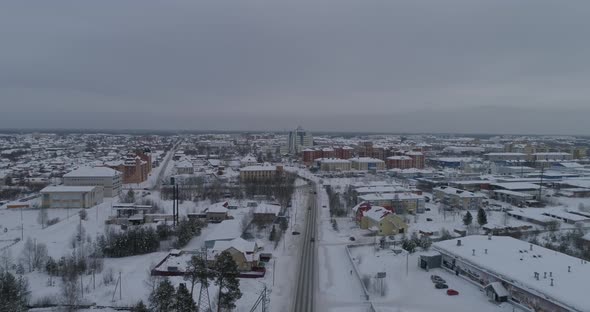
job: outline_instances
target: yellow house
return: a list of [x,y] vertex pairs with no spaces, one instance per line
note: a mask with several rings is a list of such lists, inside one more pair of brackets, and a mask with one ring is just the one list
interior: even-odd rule
[[364,212],[360,220],[360,228],[375,231],[380,235],[390,235],[406,233],[408,228],[408,226],[401,217],[392,213],[383,207],[378,206],[374,206]]

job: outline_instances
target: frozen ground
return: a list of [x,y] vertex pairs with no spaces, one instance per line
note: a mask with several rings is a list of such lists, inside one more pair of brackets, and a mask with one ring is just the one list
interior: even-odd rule
[[[163,251],[143,255],[121,258],[105,258],[103,273],[95,275],[94,282],[91,275],[83,275],[82,280],[85,289],[84,302],[107,306],[130,306],[141,300],[147,301],[154,280],[149,275],[149,270],[167,255],[167,251]],[[243,297],[237,303],[237,311],[249,311],[266,284],[269,289],[271,311],[289,312],[296,274],[299,244],[299,237],[291,234],[292,228],[302,227],[305,213],[297,213],[284,239],[277,247],[268,241],[269,228],[255,232],[257,242],[264,247],[264,252],[273,253],[273,260],[267,264],[267,273],[264,279],[240,279]],[[60,222],[44,229],[36,222],[39,210],[25,209],[22,213],[24,226],[25,240],[29,237],[37,242],[47,244],[49,255],[57,259],[72,253],[71,240],[80,222],[77,209],[48,209],[49,218],[60,217]],[[60,279],[54,279],[55,286],[48,286],[49,277],[45,273],[32,272],[24,274],[29,282],[32,303],[44,297],[60,298]],[[94,242],[96,235],[104,234],[105,221],[111,213],[111,199],[106,199],[105,203],[86,210],[88,219],[81,223]],[[0,244],[4,244],[3,240],[21,238],[21,211],[2,209],[0,213]],[[304,211],[309,191],[304,187],[298,187],[293,199],[292,214],[296,211]],[[218,224],[211,224],[203,230],[201,235],[191,240],[185,249],[200,249],[208,235]],[[118,298],[118,293],[113,297],[115,283],[104,283],[104,277],[111,271],[115,279],[121,274],[122,284],[122,299]],[[181,213],[201,210],[208,202],[197,203],[186,201],[181,204]],[[24,245],[22,241],[8,248],[14,264],[18,261]],[[148,196],[157,201],[165,211],[171,212],[172,201],[160,201],[158,191]],[[229,211],[238,222],[249,212],[247,208]],[[211,300],[214,300],[217,288],[211,284],[209,291]],[[170,278],[175,285],[185,281],[180,278]],[[195,291],[195,302],[199,292]],[[298,181],[299,186],[303,183]]]
[[[489,301],[483,292],[475,285],[442,269],[435,269],[427,272],[417,267],[419,252],[411,255],[403,254],[397,255],[389,250],[376,251],[373,246],[363,246],[361,247],[351,248],[351,252],[358,266],[362,276],[371,280],[369,290],[372,294],[371,299],[379,311],[393,311],[415,312],[438,311],[445,312],[472,311],[476,309],[480,312],[505,311],[512,311],[512,306],[508,304],[498,305]],[[445,290],[436,290],[430,279],[430,274],[437,274],[446,280],[450,288],[457,290],[461,294],[458,296],[448,296]],[[385,296],[380,296],[380,283],[373,278],[377,272],[387,272],[384,281]]]

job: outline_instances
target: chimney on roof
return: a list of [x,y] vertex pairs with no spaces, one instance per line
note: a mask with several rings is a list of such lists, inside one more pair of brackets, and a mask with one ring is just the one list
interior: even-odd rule
[[472,249],[473,255],[474,257],[475,255],[475,249]]
[[532,252],[533,248],[533,244],[530,244],[530,249]]
[[554,281],[553,283],[554,279],[552,278],[551,277],[551,282],[550,286],[554,286]]
[[549,272],[549,276],[552,277],[552,272]]
[[539,280],[539,273],[538,272],[534,272],[534,276],[536,280]]
[[461,241],[459,238],[457,241],[457,246],[461,246]]
[[484,251],[486,255],[488,253],[488,249],[486,249]]
[[488,240],[492,240],[492,234],[488,234]]
[[547,277],[547,272],[544,272],[544,279],[548,278]]
[[568,266],[568,272],[571,272],[571,266]]

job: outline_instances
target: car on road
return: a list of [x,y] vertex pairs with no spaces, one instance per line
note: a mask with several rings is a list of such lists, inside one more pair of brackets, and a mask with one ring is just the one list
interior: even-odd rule
[[436,283],[435,286],[436,289],[447,289],[448,287],[448,285],[444,283]]
[[327,208],[327,206],[326,205],[322,205],[323,208]]
[[459,292],[453,289],[448,289],[447,291],[447,295],[452,296],[460,295],[459,294]]
[[315,242],[315,238],[313,236],[310,240],[310,242],[313,242],[311,243]]
[[351,241],[355,241],[356,240],[355,237],[352,236],[348,239]]
[[294,231],[293,230],[292,235],[300,235],[300,232],[296,231]]
[[434,220],[431,218],[426,218],[426,221],[430,221],[429,222]]

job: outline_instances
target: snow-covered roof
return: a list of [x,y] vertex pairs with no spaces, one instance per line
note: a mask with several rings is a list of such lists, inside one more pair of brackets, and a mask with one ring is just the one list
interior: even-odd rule
[[247,166],[243,168],[240,169],[240,171],[276,171],[277,167],[273,165],[257,165],[253,166]]
[[359,196],[359,200],[360,199],[364,201],[387,200],[396,200],[394,199],[403,200],[419,200],[424,198],[423,196],[415,195],[417,194],[407,193],[397,193],[393,194],[389,193],[383,194],[378,193],[380,194],[374,193],[376,194],[368,194]]
[[228,211],[228,207],[227,209],[228,203],[226,202],[219,202],[211,205],[207,208],[206,207],[205,212],[214,213],[227,213]]
[[277,215],[280,213],[281,207],[277,205],[268,204],[264,203],[260,203],[254,210],[254,213],[261,214],[269,214],[271,213]]
[[487,287],[489,286],[493,288],[496,294],[500,297],[506,297],[510,294],[508,292],[500,282],[493,282],[486,286]]
[[111,168],[105,167],[81,167],[68,173],[62,177],[72,177],[76,178],[83,177],[113,177],[121,173]]
[[213,230],[208,234],[206,239],[207,241],[226,240],[233,239],[241,236],[241,228],[240,224],[238,220],[226,220],[218,224],[215,224]]
[[376,222],[380,222],[385,216],[391,213],[392,212],[388,210],[383,207],[377,206],[372,206],[371,208],[363,213],[363,216],[368,218]]
[[463,198],[483,198],[483,196],[481,195],[476,194],[472,192],[467,191],[451,187],[438,187],[433,189],[435,191],[439,191],[444,193],[448,195],[452,195],[457,196]]
[[511,182],[507,183],[491,183],[492,186],[500,187],[501,188],[511,190],[532,190],[537,189],[540,187],[539,186],[532,183],[522,182]]
[[[516,286],[545,297],[549,300],[565,306],[570,309],[585,311],[590,307],[590,297],[585,286],[590,278],[590,263],[581,260],[561,253],[506,236],[494,236],[489,241],[487,236],[474,235],[461,238],[461,246],[457,246],[457,240],[453,239],[434,243],[433,248],[441,252],[451,254],[459,258],[493,274]],[[550,272],[554,281],[554,286],[551,286],[550,274],[545,278],[543,272]],[[534,276],[535,272],[541,273],[538,281]],[[572,269],[568,273],[568,267]],[[475,248],[475,255],[472,254]]]
[[96,187],[97,186],[65,186],[62,185],[58,186],[47,186],[39,192],[44,193],[57,193],[82,192],[89,192],[93,191]]
[[364,163],[384,163],[384,161],[380,159],[367,157],[358,157],[356,158],[352,158],[349,160],[353,162]]

